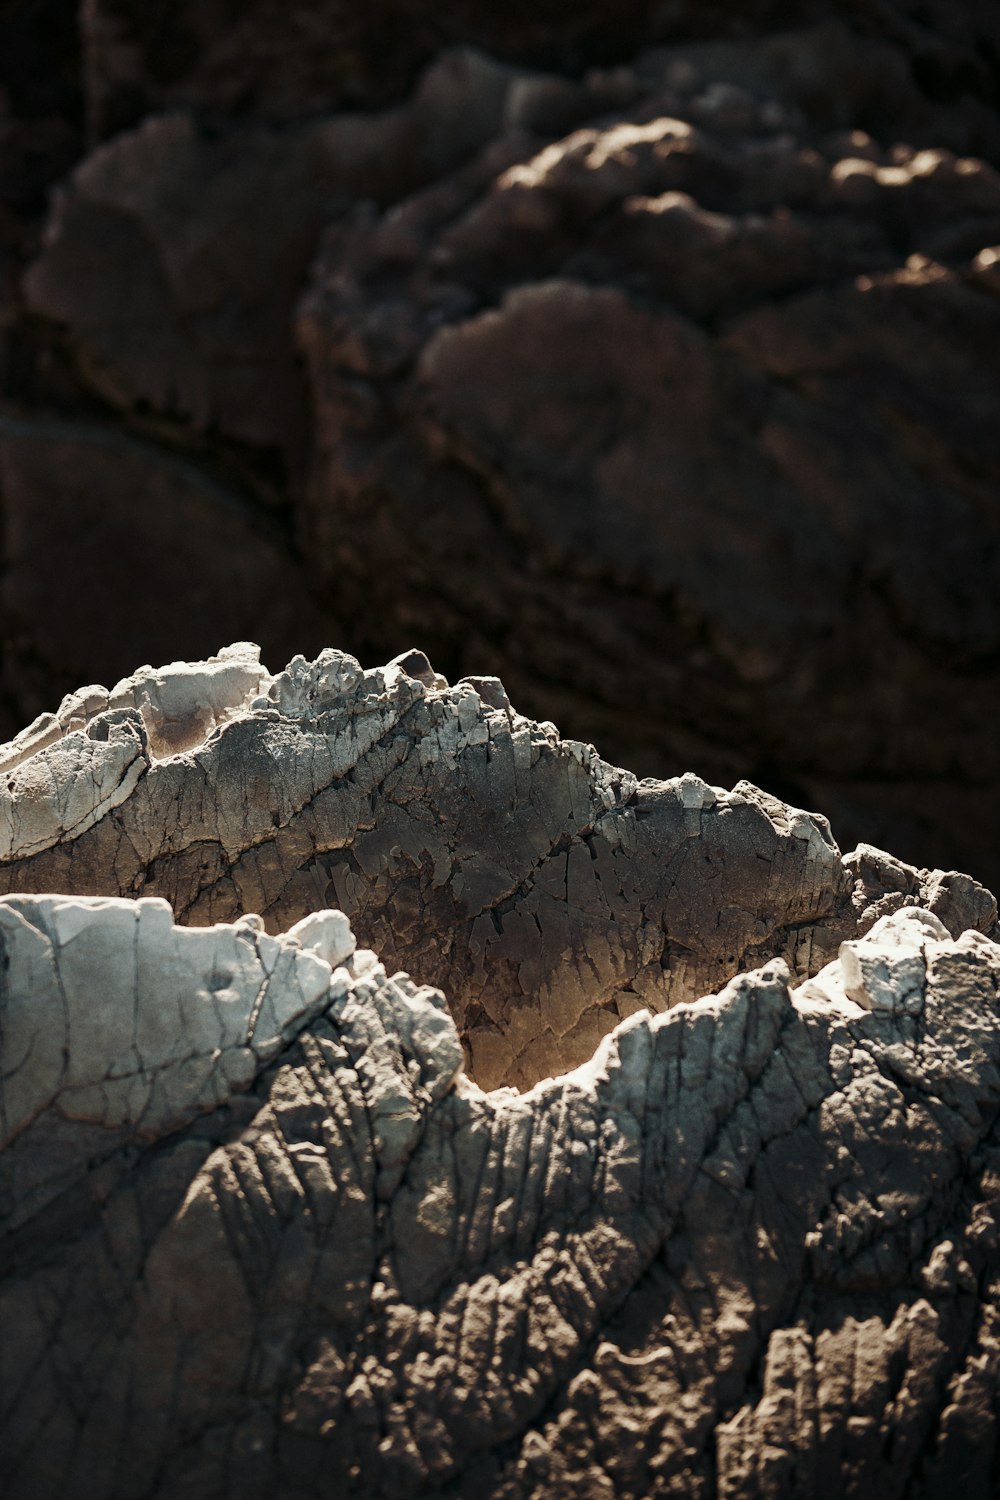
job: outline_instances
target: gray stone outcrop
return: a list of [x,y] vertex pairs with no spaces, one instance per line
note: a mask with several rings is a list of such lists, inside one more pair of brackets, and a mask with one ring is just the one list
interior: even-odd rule
[[166,898],[181,922],[202,926],[258,912],[270,932],[281,932],[319,908],[338,907],[382,959],[447,992],[480,1083],[525,1085],[582,1063],[621,1019],[711,992],[740,972],[780,956],[804,980],[835,955],[838,945],[893,909],[916,901],[941,916],[955,937],[968,927],[995,933],[996,903],[976,881],[954,872],[919,872],[865,845],[843,858],[824,817],[787,807],[746,782],[727,792],[689,773],[667,781],[642,780],[603,761],[595,751],[517,713],[497,679],[472,678],[450,687],[419,650],[372,671],[337,649],[270,675],[253,646],[235,645],[206,662],[143,669],[111,690],[84,688],[0,751],[0,890]]

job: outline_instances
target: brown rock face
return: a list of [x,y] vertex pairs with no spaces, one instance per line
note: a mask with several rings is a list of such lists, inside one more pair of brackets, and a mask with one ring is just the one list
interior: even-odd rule
[[[384,577],[425,601],[426,637],[462,670],[492,665],[533,708],[543,682],[557,683],[557,713],[640,768],[688,761],[732,772],[741,765],[779,766],[851,832],[888,827],[910,801],[909,848],[932,821],[947,841],[949,766],[970,786],[992,787],[998,770],[994,738],[980,706],[993,685],[1000,628],[996,338],[1000,335],[992,243],[1000,237],[1000,179],[988,164],[937,150],[891,147],[859,132],[817,133],[785,102],[719,81],[648,91],[630,111],[538,150],[509,154],[377,218],[361,213],[331,233],[300,323],[317,403],[317,451],[304,534],[315,562],[329,561],[348,588],[366,529],[393,563]],[[384,616],[388,606],[362,569],[356,608]],[[724,757],[722,720],[737,703],[742,735]],[[992,833],[985,833],[970,863],[990,865]]]
[[[32,105],[12,60],[0,65],[6,211],[0,218],[0,438],[11,549],[0,573],[7,732],[81,679],[113,679],[130,668],[134,592],[124,562],[206,509],[178,492],[176,464],[229,505],[238,588],[227,594],[208,543],[185,549],[186,634],[173,636],[168,612],[145,612],[149,659],[204,652],[238,634],[260,639],[272,661],[334,639],[365,658],[387,659],[418,638],[448,675],[500,674],[521,706],[641,773],[699,772],[727,786],[744,777],[830,814],[845,841],[889,844],[916,865],[959,865],[996,884],[999,765],[987,707],[1000,684],[998,269],[1000,265],[1000,127],[996,7],[889,4],[624,7],[450,5],[428,17],[413,4],[155,7],[92,0],[81,10],[81,61]],[[71,553],[54,529],[77,493],[105,488],[123,545],[83,547],[102,619],[77,627],[65,662],[59,601],[74,594]],[[36,59],[62,9],[14,6],[7,59]],[[46,590],[24,577],[24,516],[39,546],[52,527]],[[78,484],[67,486],[66,447],[50,452],[51,424],[77,432]],[[94,458],[107,433],[127,440],[129,461]],[[84,114],[93,148],[70,172]],[[279,586],[280,604],[248,602]]]

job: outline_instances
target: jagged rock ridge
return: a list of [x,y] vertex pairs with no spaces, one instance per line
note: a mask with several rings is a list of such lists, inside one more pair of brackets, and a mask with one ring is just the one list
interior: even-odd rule
[[0,751],[0,890],[165,897],[182,922],[204,924],[259,912],[270,931],[282,931],[317,909],[332,905],[347,913],[363,941],[384,959],[447,992],[481,1085],[525,1085],[584,1062],[618,1021],[645,1007],[657,1010],[710,992],[741,971],[781,955],[801,979],[815,973],[850,938],[893,909],[914,901],[939,914],[955,937],[968,927],[995,934],[996,902],[977,882],[954,872],[919,872],[865,845],[843,859],[824,818],[787,807],[746,782],[727,792],[688,774],[669,781],[645,781],[600,759],[595,750],[516,713],[497,678],[470,678],[450,687],[418,650],[374,671],[333,648],[274,675],[261,666],[256,646],[235,645],[206,662],[142,670],[112,689],[84,688]]
[[[418,649],[369,672],[339,650],[268,673],[255,646],[237,643],[207,661],[141,669],[112,688],[86,687],[3,747],[3,884],[0,919],[0,1462],[10,1500],[210,1500],[229,1491],[275,1500],[481,1494],[489,1500],[643,1500],[651,1493],[743,1500],[799,1495],[988,1500],[1000,1472],[995,1410],[1000,1382],[1000,935],[994,898],[965,875],[917,871],[868,846],[842,859],[826,822],[744,785],[731,794],[691,776],[646,783],[516,713],[495,677],[448,684]],[[384,936],[389,964],[362,946],[331,897],[345,891],[360,936]],[[435,966],[455,979],[453,996],[425,983]],[[391,969],[408,952],[417,979]],[[484,1089],[496,1077],[533,1087]]]

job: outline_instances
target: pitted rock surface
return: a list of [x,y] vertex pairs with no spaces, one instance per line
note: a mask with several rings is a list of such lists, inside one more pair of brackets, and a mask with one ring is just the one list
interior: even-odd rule
[[[344,923],[322,941],[312,928],[274,940],[288,966],[274,969],[268,1001],[298,1034],[225,1098],[191,1097],[199,1118],[74,1113],[62,1095],[27,1122],[0,1156],[0,1169],[78,1152],[78,1174],[3,1238],[0,1455],[11,1500],[168,1500],[239,1493],[277,1499],[481,1494],[494,1500],[671,1495],[750,1500],[794,1494],[929,1497],[993,1495],[1000,1457],[994,1416],[1000,1376],[997,1263],[1000,1228],[1000,947],[975,931],[956,939],[927,911],[906,907],[883,917],[814,980],[794,989],[782,960],[734,979],[716,995],[624,1021],[581,1069],[528,1091],[487,1093],[460,1073],[461,1047],[443,1000],[351,948]],[[156,904],[39,897],[0,900],[9,963],[4,994],[4,1065],[15,1079],[41,1079],[39,1057],[7,1058],[7,1014],[30,999],[38,1029],[61,1026],[61,1001],[27,972],[46,934],[45,970],[122,1021],[102,1035],[108,1103],[122,1092],[111,1061],[164,997],[163,943],[190,954],[191,1011],[219,1017],[209,993],[220,951],[263,941],[252,925],[182,933]],[[81,953],[124,921],[139,935],[99,981]],[[98,1077],[102,1050],[88,1029],[71,1028],[62,1066]],[[173,1062],[186,1058],[187,1035],[173,1033]],[[296,974],[309,966],[307,1018]]]
[[202,926],[258,912],[274,933],[323,908],[338,908],[382,959],[447,992],[479,1083],[526,1085],[584,1062],[620,1019],[709,993],[741,971],[780,955],[803,980],[834,957],[838,945],[902,905],[922,904],[941,916],[955,937],[968,927],[995,932],[996,902],[976,881],[953,872],[920,872],[865,845],[843,860],[825,818],[787,806],[746,782],[727,792],[689,773],[669,781],[643,780],[602,760],[593,749],[516,713],[498,681],[448,685],[420,650],[371,671],[335,648],[272,675],[261,664],[256,646],[233,645],[206,662],[143,669],[111,690],[87,687],[0,751],[8,782],[1,801],[0,890],[166,898],[181,922]]

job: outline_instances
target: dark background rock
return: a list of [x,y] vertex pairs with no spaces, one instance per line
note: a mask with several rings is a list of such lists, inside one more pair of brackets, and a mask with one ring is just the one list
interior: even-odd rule
[[[614,119],[508,164],[489,162],[377,219],[362,209],[330,235],[299,324],[318,408],[316,461],[305,519],[306,554],[336,571],[376,643],[392,607],[369,588],[364,533],[386,561],[385,585],[426,601],[421,636],[444,671],[494,670],[535,714],[551,713],[642,774],[689,762],[724,783],[743,773],[830,814],[839,837],[886,841],[993,873],[994,824],[973,835],[950,799],[956,783],[991,794],[998,768],[986,699],[996,684],[1000,550],[997,346],[1000,306],[975,259],[1000,236],[1000,179],[987,163],[882,145],[862,132],[817,131],[772,83],[762,100],[687,59],[686,87],[644,97]],[[840,36],[846,89],[853,44]]]
[[[485,0],[458,0],[430,8],[420,0],[385,0],[363,7],[335,0],[296,0],[291,6],[264,0],[238,6],[222,3],[143,4],[136,0],[85,0],[82,11],[87,103],[93,130],[101,136],[134,122],[146,111],[182,104],[220,113],[254,112],[285,119],[345,106],[380,104],[403,95],[425,62],[449,45],[470,44],[510,61],[573,75],[589,65],[621,62],[645,44],[746,36],[826,20],[835,12],[864,40],[886,40],[929,97],[939,100],[974,98],[996,105],[1000,22],[991,1],[850,0],[834,7],[826,0],[759,0],[751,5],[727,0],[622,0],[612,7],[603,0],[518,0],[499,8]],[[831,103],[832,93],[819,71],[811,83],[815,103]]]
[[[497,673],[521,705],[643,774],[693,770],[727,786],[743,776],[829,816],[843,848],[868,839],[920,865],[956,866],[999,885],[1000,768],[992,726],[1000,656],[1000,386],[995,355],[1000,319],[1000,14],[992,4],[604,5],[330,5],[172,6],[89,0],[81,7],[25,0],[0,6],[0,501],[5,517],[0,732],[11,733],[81,680],[115,680],[138,660],[205,654],[238,635],[259,639],[269,666],[328,639],[371,661],[418,642],[447,674]],[[138,557],[168,609],[143,608]]]
[[[105,428],[26,422],[0,427],[0,476],[5,502],[5,566],[0,587],[5,649],[4,684],[19,713],[34,716],[75,686],[95,658],[112,666],[126,652],[145,659],[162,655],[167,634],[175,657],[202,647],[207,621],[226,620],[234,639],[247,637],[258,626],[280,655],[291,656],[306,636],[316,649],[341,627],[335,615],[300,597],[298,573],[278,525],[268,526],[199,468],[170,453]],[[114,593],[108,593],[108,558],[115,559]]]

